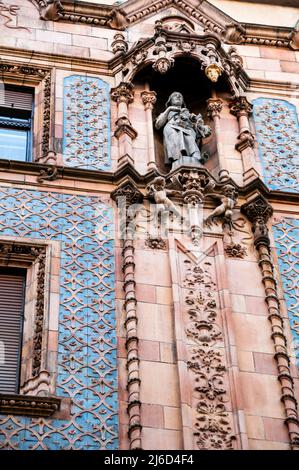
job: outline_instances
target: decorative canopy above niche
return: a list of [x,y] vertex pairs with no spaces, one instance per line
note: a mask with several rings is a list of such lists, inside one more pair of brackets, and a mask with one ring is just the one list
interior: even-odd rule
[[122,30],[172,6],[185,15],[192,21],[203,26],[206,32],[214,32],[227,44],[250,44],[270,46],[287,47],[299,51],[299,23],[293,28],[251,24],[238,22],[206,0],[162,0],[158,2],[154,0],[129,0],[120,4],[102,5],[95,3],[70,0],[30,0],[39,10],[41,18],[45,20],[62,21],[85,24]]
[[185,31],[189,24],[181,23],[184,32],[178,32],[169,27],[174,23],[166,22],[166,30],[164,19],[157,21],[155,27],[155,33],[152,38],[147,38],[136,43],[127,51],[122,33],[117,33],[118,39],[112,46],[117,58],[121,62],[122,78],[122,82],[131,82],[139,71],[150,65],[156,73],[165,74],[174,66],[176,59],[183,56],[191,58],[199,63],[203,71],[212,82],[217,82],[220,75],[226,79],[233,96],[238,96],[246,89],[249,79],[243,68],[242,58],[237,54],[234,48],[230,48],[228,52],[223,49],[220,40],[216,34],[212,33],[205,33],[201,35]]

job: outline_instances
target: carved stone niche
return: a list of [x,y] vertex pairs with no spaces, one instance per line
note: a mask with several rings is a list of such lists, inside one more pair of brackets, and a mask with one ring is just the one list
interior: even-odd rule
[[[57,341],[58,331],[58,312],[51,308],[51,300],[55,289],[54,284],[57,280],[53,270],[53,255],[58,255],[59,246],[58,242],[41,243],[37,240],[20,239],[12,240],[7,237],[0,237],[0,267],[17,268],[23,268],[27,269],[25,295],[23,332],[21,358],[20,389],[19,395],[0,394],[0,413],[35,416],[49,416],[60,409],[60,399],[54,396],[55,388],[55,369],[50,357],[58,353],[54,345]],[[49,341],[50,335],[49,326],[51,320],[51,341]],[[57,324],[57,332],[53,331],[55,323]]]

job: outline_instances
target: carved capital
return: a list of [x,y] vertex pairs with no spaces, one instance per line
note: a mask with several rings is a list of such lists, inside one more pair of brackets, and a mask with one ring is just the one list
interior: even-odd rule
[[157,97],[156,92],[152,91],[143,91],[141,94],[142,100],[145,107],[145,110],[149,109],[152,110],[155,103],[156,103],[157,99]]
[[115,101],[119,104],[121,102],[128,104],[132,103],[134,99],[134,95],[133,84],[131,83],[121,82],[119,86],[112,89],[111,92],[111,99]]
[[112,50],[114,54],[122,53],[126,53],[128,50],[128,44],[126,40],[125,41],[125,36],[121,33],[116,33],[114,37],[114,39],[111,45]]
[[128,207],[134,204],[141,203],[143,200],[143,194],[139,190],[133,183],[130,179],[122,184],[116,189],[111,193],[112,199],[115,200],[118,206],[122,205]]
[[252,112],[253,106],[252,104],[248,102],[247,98],[245,96],[241,96],[236,98],[231,102],[230,107],[230,111],[233,115],[238,117],[238,118],[243,115],[248,117]]
[[270,242],[268,232],[267,223],[269,219],[273,214],[273,210],[272,206],[268,203],[266,199],[259,194],[254,200],[243,205],[241,208],[242,213],[245,214],[248,219],[253,225],[252,229],[254,236],[254,243],[256,247],[262,244],[269,246]]
[[238,140],[235,146],[236,149],[240,152],[241,152],[247,148],[249,147],[253,148],[255,140],[253,134],[248,130],[241,132],[238,137]]
[[219,116],[222,110],[222,105],[223,103],[221,99],[217,98],[211,98],[207,100],[207,113],[210,118],[214,118],[215,116]]

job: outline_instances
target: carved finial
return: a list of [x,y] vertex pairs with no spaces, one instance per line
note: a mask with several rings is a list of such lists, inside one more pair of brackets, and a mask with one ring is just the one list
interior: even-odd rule
[[112,50],[114,54],[125,53],[128,51],[128,44],[125,39],[125,36],[121,33],[116,33],[114,37],[114,39],[111,45]]

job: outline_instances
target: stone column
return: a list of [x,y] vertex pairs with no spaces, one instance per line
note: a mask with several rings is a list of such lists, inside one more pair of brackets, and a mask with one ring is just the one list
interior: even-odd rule
[[125,294],[125,300],[124,304],[125,314],[126,347],[127,353],[127,380],[128,402],[127,410],[129,423],[128,428],[129,445],[131,450],[142,448],[142,440],[141,433],[142,429],[141,422],[140,380],[137,324],[138,320],[137,315],[136,283],[135,278],[135,235],[134,212],[133,207],[142,201],[143,196],[133,184],[129,183],[124,183],[110,195],[116,201],[119,211],[122,246],[122,268],[124,279],[123,287]]
[[148,170],[157,168],[155,159],[154,146],[153,122],[152,113],[153,107],[157,100],[155,91],[144,90],[141,94],[142,99],[144,106],[146,117],[147,130],[148,144]]
[[220,121],[220,115],[222,108],[223,101],[215,96],[207,100],[208,105],[207,108],[207,113],[209,117],[213,120],[214,124],[216,139],[217,150],[219,163],[219,181],[223,181],[229,178],[229,173],[227,169],[225,169],[226,164],[225,163],[225,158],[223,149],[222,140]]
[[254,137],[250,130],[249,123],[249,117],[252,113],[253,106],[248,102],[246,96],[240,96],[233,100],[230,106],[230,112],[238,118],[239,127],[239,131],[238,140],[235,147],[241,154],[243,163],[243,179],[244,185],[255,179],[259,176],[255,168],[255,154],[253,149],[255,141]]
[[288,428],[291,450],[299,450],[299,424],[297,408],[297,402],[295,397],[294,384],[290,368],[290,359],[287,348],[287,340],[284,331],[283,320],[278,297],[277,286],[274,276],[274,270],[270,247],[270,241],[268,231],[266,224],[273,212],[271,205],[262,196],[258,195],[251,201],[241,207],[242,211],[253,225],[254,244],[258,252],[260,266],[265,292],[265,299],[268,309],[268,318],[270,322],[272,332],[271,336],[275,350],[274,357],[277,365],[278,373],[278,377],[281,387],[281,400],[284,406],[286,418],[285,423]]
[[118,166],[129,162],[134,165],[134,163],[132,148],[132,142],[137,136],[137,132],[132,126],[129,117],[129,110],[128,108],[129,104],[133,102],[134,96],[133,85],[130,83],[121,82],[119,86],[111,90],[111,98],[118,103],[118,116],[116,122],[116,129],[114,134],[119,142],[119,155]]

